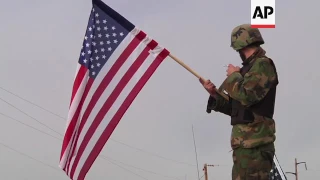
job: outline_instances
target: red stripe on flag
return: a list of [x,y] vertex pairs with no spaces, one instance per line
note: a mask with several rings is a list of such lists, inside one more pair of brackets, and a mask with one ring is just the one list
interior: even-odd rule
[[74,163],[72,164],[71,175],[70,173],[72,180],[75,172],[75,170],[84,151],[91,138],[106,114],[112,106],[115,101],[135,73],[147,58],[149,55],[149,49],[153,49],[157,46],[156,42],[152,40],[148,45],[141,53],[138,57],[130,67],[121,79],[113,91],[107,99],[98,113],[93,122],[86,133],[77,153]]
[[74,82],[72,93],[70,104],[70,107],[72,103],[75,95],[77,93],[78,89],[80,86],[87,71],[87,68],[83,66],[81,66],[80,69],[79,69],[75,79]]
[[[74,133],[75,128],[77,124],[77,121],[79,117],[84,101],[85,100],[90,89],[94,81],[90,78],[88,81],[80,101],[78,106],[73,117],[72,118],[68,126],[64,137],[61,154],[60,161],[63,156],[72,136]],[[74,137],[73,138],[74,140]]]
[[78,180],[84,180],[85,177],[87,173],[91,167],[93,163],[101,151],[107,141],[113,132],[120,121],[122,117],[138,94],[152,75],[156,70],[158,67],[169,54],[169,52],[165,49],[164,49],[153,62],[131,91],[116,113],[113,117],[110,122],[101,135],[85,162],[84,165],[80,171],[78,178]]
[[[69,126],[68,127],[66,132],[70,133],[69,134],[67,139],[66,137],[63,143],[66,146],[62,147],[64,148],[64,152],[65,154],[65,150],[70,142],[71,136],[72,138],[72,144],[70,144],[70,150],[68,154],[67,155],[67,161],[63,170],[65,170],[68,165],[68,163],[72,157],[71,155],[74,153],[74,150],[71,149],[76,136],[76,132],[75,130],[80,114],[83,104],[94,81],[91,77],[88,81],[87,85],[85,88],[84,93],[78,106],[76,111],[71,121]],[[72,136],[73,134],[73,138]]]
[[[93,95],[81,119],[80,125],[78,131],[78,133],[74,142],[75,144],[72,151],[71,156],[72,157],[76,148],[80,133],[81,133],[84,126],[89,116],[100,97],[111,81],[121,67],[125,62],[141,41],[143,39],[147,36],[144,32],[140,31],[118,58],[115,63],[108,72],[105,76],[104,78]],[[69,167],[68,170],[69,172]]]
[[[87,71],[87,68],[81,65],[81,66],[79,69],[76,77],[74,83],[70,107],[73,101],[74,97],[82,83],[87,83],[85,82],[81,82],[84,81],[84,77]],[[73,131],[69,132],[71,131],[69,129],[75,126],[75,121],[74,123],[73,118],[68,125],[64,138],[62,146],[62,148],[60,156],[60,160],[62,158],[66,148],[67,148],[68,144],[73,133]],[[78,106],[80,106],[81,101],[80,101]],[[76,114],[78,109],[77,109],[75,113]],[[84,85],[87,86],[87,84]]]

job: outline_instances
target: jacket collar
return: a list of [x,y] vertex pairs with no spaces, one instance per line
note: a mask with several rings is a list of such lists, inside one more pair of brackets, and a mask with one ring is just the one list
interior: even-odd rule
[[260,57],[265,55],[266,53],[266,52],[263,48],[259,47],[254,53],[245,60],[243,61],[242,65],[246,65],[251,63],[252,62],[257,58],[255,57]]

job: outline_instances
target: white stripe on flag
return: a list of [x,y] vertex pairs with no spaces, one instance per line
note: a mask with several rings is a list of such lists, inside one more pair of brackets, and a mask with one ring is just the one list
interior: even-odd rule
[[[103,67],[98,75],[95,79],[85,101],[84,102],[82,109],[79,116],[80,117],[77,121],[78,126],[80,122],[80,121],[91,98],[97,88],[103,79],[106,73],[102,73],[104,72],[108,72],[113,65],[124,50],[139,32],[139,30],[135,29],[133,31],[126,36]],[[78,90],[70,107],[68,118],[68,122],[72,119],[78,106],[82,96],[86,83],[82,82],[80,87],[82,87],[82,88]],[[65,167],[67,159],[66,159],[69,153],[70,155],[73,145],[72,145],[71,149],[70,147],[73,142],[72,141],[73,136],[75,136],[75,133],[78,128],[79,127],[76,127],[72,137],[67,147],[68,147],[63,155],[63,157],[60,163],[60,167]],[[84,81],[87,82],[88,75],[88,71],[85,76]],[[76,149],[75,153],[78,150]]]
[[[67,130],[69,125],[70,125],[70,121],[71,121],[79,104],[83,93],[86,85],[87,83],[88,77],[88,73],[90,72],[86,72],[86,73],[74,97],[70,107],[69,109],[67,121],[67,125],[65,130],[65,134]],[[70,141],[66,149],[65,150],[61,159],[59,167],[63,169],[66,164],[67,158],[68,153],[69,154],[71,147],[71,141]],[[72,141],[72,139],[74,135],[74,131],[71,139]],[[76,128],[79,124],[77,121]],[[80,68],[77,68],[78,72]]]
[[[134,62],[135,60],[141,53],[145,48],[147,43],[148,43],[152,40],[149,38],[145,38],[139,45],[135,50],[129,57],[127,61],[123,64],[117,73],[101,96],[88,118],[88,120],[80,134],[77,146],[77,150],[82,142],[90,126],[105,102],[119,82],[120,80]],[[74,175],[74,179],[78,179],[77,178],[84,163],[104,130],[120,106],[134,86],[144,73],[135,73],[134,75],[125,87],[116,100],[112,105],[110,109],[97,129],[93,135],[85,149],[84,153],[82,155],[78,164]],[[149,55],[145,62],[144,62],[140,68],[140,72],[145,72],[155,58],[153,55]],[[74,161],[74,157],[69,167],[75,166]],[[94,92],[90,92],[91,97]],[[86,102],[86,106],[89,104]],[[93,90],[96,88],[92,88]],[[83,107],[84,109],[87,107]]]
[[280,165],[277,160],[276,156],[274,156],[274,162],[279,173],[282,179],[285,180],[286,179],[284,174],[280,166]]
[[[117,111],[137,82],[137,80],[139,80],[143,74],[137,73],[136,73],[128,83],[123,90],[119,96],[113,104],[101,123],[98,127],[97,129],[90,140],[79,162],[74,175],[74,179],[77,179],[77,175],[79,175],[80,171],[89,155],[100,137],[102,133],[109,123]],[[145,72],[149,67],[155,58],[153,56],[149,55],[145,62],[144,62],[140,68],[141,72]],[[131,58],[134,57],[138,57],[136,56],[131,56]]]

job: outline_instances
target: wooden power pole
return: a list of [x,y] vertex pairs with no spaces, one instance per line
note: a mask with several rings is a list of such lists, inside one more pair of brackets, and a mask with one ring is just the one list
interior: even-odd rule
[[205,179],[206,180],[208,180],[207,165],[208,164],[204,164],[204,168],[203,168]]
[[305,168],[307,171],[307,167],[306,162],[299,162],[298,164],[297,159],[296,157],[295,159],[295,172],[294,173],[292,172],[285,172],[287,173],[295,175],[296,178],[294,179],[298,180],[298,165],[303,163],[304,165],[305,163]]
[[220,166],[218,165],[212,165],[204,164],[204,168],[203,168],[205,180],[208,180],[208,172],[207,167],[209,166],[213,167],[216,166]]

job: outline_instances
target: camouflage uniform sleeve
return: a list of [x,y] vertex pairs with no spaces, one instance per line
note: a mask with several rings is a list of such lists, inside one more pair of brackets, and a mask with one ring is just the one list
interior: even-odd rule
[[231,106],[229,102],[230,101],[228,101],[218,94],[217,93],[217,97],[215,98],[211,96],[209,98],[207,108],[207,113],[211,113],[211,110],[214,110],[215,112],[219,112],[230,116],[231,114]]
[[240,102],[244,106],[248,107],[259,102],[259,101],[263,99],[270,89],[272,84],[276,79],[276,73],[274,68],[268,59],[262,58],[256,60],[253,65],[249,72],[243,76],[238,72],[233,73],[227,78],[225,88],[231,98],[236,100]]

